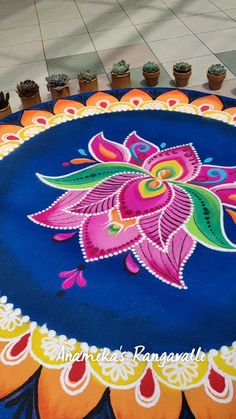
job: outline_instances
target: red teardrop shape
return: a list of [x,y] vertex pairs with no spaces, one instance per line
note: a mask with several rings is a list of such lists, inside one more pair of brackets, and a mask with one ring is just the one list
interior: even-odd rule
[[211,386],[216,392],[221,393],[224,391],[225,387],[225,378],[214,370],[212,368],[211,370],[208,377],[209,382]]
[[12,348],[10,352],[10,354],[12,357],[16,357],[21,353],[23,352],[27,345],[29,340],[30,334],[31,333],[28,333],[21,337],[21,338]]
[[134,101],[133,99],[133,103],[135,106],[139,106],[137,105],[141,102],[137,99],[135,99]]
[[174,106],[176,104],[176,100],[174,99],[170,99],[168,102],[169,106]]
[[37,123],[44,125],[46,125],[47,121],[43,118],[38,118],[37,121]]
[[150,368],[148,368],[144,376],[141,381],[140,386],[140,392],[142,396],[148,399],[152,397],[154,395],[155,389],[155,383],[154,379],[153,374]]
[[233,121],[236,121],[236,116],[234,116],[233,119]]
[[211,108],[210,107],[209,105],[204,105],[200,107],[200,110],[203,112],[207,111]]
[[17,136],[9,134],[10,135],[6,135],[5,138],[9,141],[19,141],[19,138]]
[[103,101],[102,100],[99,104],[101,107],[105,109],[106,107],[107,109],[108,103],[104,101]]
[[71,108],[68,108],[67,111],[69,114],[73,114],[74,116],[75,112],[75,109]]
[[[83,377],[85,373],[86,369],[86,361],[83,357],[83,359],[76,361],[73,363],[68,375],[68,378],[70,382],[75,383],[79,382]],[[82,354],[81,357],[79,358],[82,358]]]

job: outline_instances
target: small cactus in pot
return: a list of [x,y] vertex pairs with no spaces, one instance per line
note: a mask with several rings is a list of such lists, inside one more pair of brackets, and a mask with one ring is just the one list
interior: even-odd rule
[[20,82],[16,87],[16,91],[21,100],[23,108],[35,105],[39,103],[41,103],[41,98],[39,92],[39,87],[37,83],[35,81],[31,80],[27,80]]
[[191,64],[190,64],[187,62],[177,62],[173,67],[173,74],[175,78],[175,82],[176,86],[180,87],[184,87],[188,85],[189,79],[192,73],[192,69]]
[[5,94],[2,92],[0,92],[0,119],[5,117],[11,114],[12,112],[9,102],[10,96],[9,92]]
[[88,70],[84,71],[80,71],[80,72],[78,75],[78,79],[80,88],[80,92],[84,93],[86,92],[97,91],[98,89],[97,75],[94,71]]
[[55,74],[50,76],[46,77],[47,85],[48,90],[51,92],[52,98],[53,99],[57,99],[63,97],[70,96],[69,83],[70,78],[65,74]]
[[212,90],[219,90],[222,86],[222,84],[226,76],[227,71],[226,70],[225,66],[219,63],[217,64],[212,64],[208,69],[207,75],[209,83],[209,88]]
[[111,70],[112,82],[112,86],[114,89],[123,88],[127,88],[131,87],[130,72],[129,70],[130,66],[125,60],[120,60],[120,61],[114,64],[113,65]]
[[160,74],[160,68],[158,64],[154,62],[149,61],[143,65],[143,75],[145,79],[147,85],[152,87],[157,85]]

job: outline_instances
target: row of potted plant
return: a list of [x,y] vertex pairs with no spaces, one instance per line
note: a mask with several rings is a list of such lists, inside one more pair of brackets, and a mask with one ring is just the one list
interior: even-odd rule
[[[17,84],[16,91],[21,101],[24,108],[41,103],[40,93],[38,84],[31,80],[26,80]],[[116,89],[123,88],[128,88],[131,86],[130,65],[125,60],[121,60],[113,65],[111,71],[111,80],[112,88]],[[57,74],[46,77],[47,87],[51,94],[53,100],[70,95],[69,84],[70,78],[65,74]],[[215,90],[220,89],[226,76],[226,68],[221,64],[214,64],[209,67],[207,74],[210,89]],[[186,87],[192,72],[191,64],[184,62],[180,62],[173,65],[173,74],[175,78],[176,87]],[[98,82],[96,73],[90,70],[82,71],[77,75],[81,93],[98,90]],[[146,62],[143,67],[143,75],[147,85],[152,87],[157,85],[160,74],[160,68],[158,64],[154,62]],[[9,102],[9,93],[5,94],[0,91],[0,119],[12,113]]]

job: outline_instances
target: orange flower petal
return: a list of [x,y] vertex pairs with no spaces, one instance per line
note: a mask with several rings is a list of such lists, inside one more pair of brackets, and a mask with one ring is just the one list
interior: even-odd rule
[[206,393],[203,385],[198,388],[194,389],[185,391],[185,395],[190,408],[192,412],[196,417],[198,419],[231,419],[235,418],[236,404],[236,384],[234,384],[234,395],[232,401],[229,403],[219,403],[211,399]]
[[219,98],[217,96],[213,95],[208,95],[210,96],[201,97],[191,102],[191,104],[197,106],[202,112],[206,111],[217,110],[222,110],[223,108],[223,104]]
[[96,381],[91,377],[87,388],[83,390],[83,392],[74,396],[67,394],[63,389],[60,382],[60,378],[61,370],[55,370],[43,368],[40,376],[38,388],[38,394],[40,418],[43,419],[60,419],[64,418],[77,419],[81,419],[93,409],[101,399],[106,387]]
[[46,120],[52,117],[54,115],[50,112],[46,111],[40,109],[38,110],[25,110],[22,115],[21,119],[21,123],[23,126],[27,126],[36,124],[45,125]]
[[97,92],[88,98],[86,104],[88,106],[99,106],[104,109],[106,109],[110,104],[118,102],[118,100],[113,96],[107,93],[103,92]]
[[132,89],[123,95],[121,99],[122,102],[129,102],[134,105],[137,106],[144,101],[149,101],[152,99],[150,95],[147,93],[141,90],[137,89]]
[[135,395],[135,389],[127,390],[123,390],[111,389],[111,402],[114,413],[117,419],[162,419],[166,418],[171,419],[175,419],[179,418],[180,413],[182,404],[182,397],[181,392],[169,388],[160,383],[160,397],[158,401],[155,406],[147,408],[143,407],[136,402]]
[[23,127],[16,125],[7,125],[5,124],[1,125],[0,123],[0,142],[4,141],[2,137],[3,137],[4,134],[15,134]]
[[[34,373],[38,369],[40,365],[29,356],[19,364],[13,366],[4,364],[0,361],[0,398],[4,397],[11,393],[25,383]],[[0,353],[4,348],[8,342],[0,342]]]
[[236,120],[236,107],[233,107],[225,109],[224,108],[224,112],[226,112],[234,117],[233,119]]
[[189,103],[189,99],[187,95],[184,93],[178,90],[173,90],[162,94],[155,99],[169,104],[169,106],[173,106],[180,103]]
[[84,107],[85,106],[81,103],[73,100],[63,99],[59,99],[55,104],[53,109],[55,114],[61,114],[66,112],[72,115],[76,113],[77,112],[73,110],[78,110]]

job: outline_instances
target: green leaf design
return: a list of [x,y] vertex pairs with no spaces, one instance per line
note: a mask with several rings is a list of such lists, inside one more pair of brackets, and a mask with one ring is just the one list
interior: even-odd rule
[[223,211],[222,206],[217,196],[209,190],[204,188],[188,184],[178,182],[178,185],[188,193],[192,199],[194,208],[192,216],[186,225],[188,232],[204,245],[217,250],[236,250],[236,246],[230,242],[226,235],[223,224]]
[[59,189],[72,190],[80,190],[92,188],[105,179],[112,176],[116,174],[127,173],[134,173],[141,174],[150,175],[148,172],[141,168],[128,163],[100,163],[89,167],[66,175],[55,177],[45,176],[37,173],[37,175],[41,181],[51,186]]

